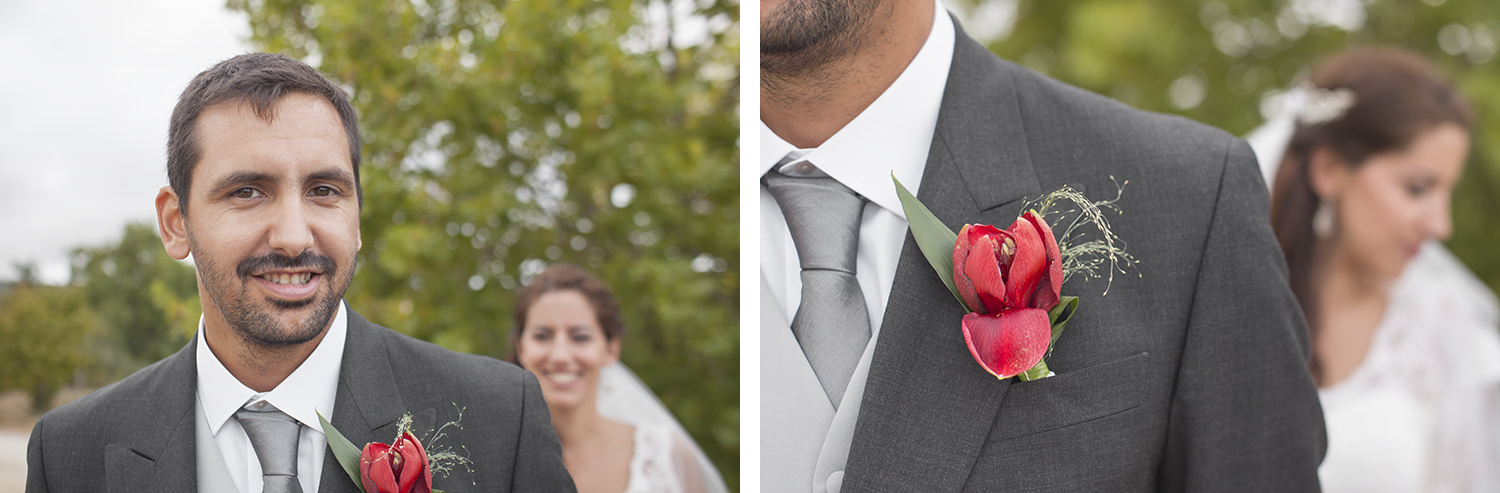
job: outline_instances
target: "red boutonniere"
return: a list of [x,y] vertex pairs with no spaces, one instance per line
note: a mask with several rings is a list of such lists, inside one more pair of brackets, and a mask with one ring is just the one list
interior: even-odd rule
[[[1078,306],[1078,297],[1061,295],[1061,284],[1076,272],[1099,278],[1098,270],[1107,262],[1110,280],[1120,264],[1130,265],[1138,262],[1124,251],[1123,242],[1111,232],[1101,210],[1118,210],[1114,200],[1094,202],[1067,186],[1029,203],[1026,211],[1005,230],[982,224],[967,224],[954,234],[892,176],[911,230],[924,256],[967,311],[960,325],[971,356],[985,371],[1003,380],[1014,376],[1026,381],[1053,376],[1044,361]],[[1073,215],[1071,223],[1058,240],[1045,217]],[[1082,226],[1092,226],[1102,237],[1086,242],[1082,237]],[[1070,205],[1076,209],[1058,210]]]
[[[469,466],[470,460],[445,448],[435,451],[430,447],[425,447],[411,431],[411,414],[404,415],[398,423],[398,435],[391,444],[375,442],[367,443],[361,451],[319,413],[319,420],[335,457],[356,485],[365,493],[443,493],[432,488],[433,473],[437,472],[445,476],[457,465]],[[449,426],[463,427],[459,424],[462,412],[460,408],[460,419],[445,424],[438,429],[429,445],[435,445],[439,438],[446,436],[442,431]]]
[[415,436],[408,432],[403,432],[393,444],[377,443],[367,443],[360,456],[360,467],[361,483],[365,492],[394,493],[432,493],[432,473],[429,460],[422,446]]

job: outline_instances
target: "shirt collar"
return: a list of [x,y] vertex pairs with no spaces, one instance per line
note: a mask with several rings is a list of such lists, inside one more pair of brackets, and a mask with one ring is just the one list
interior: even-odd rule
[[893,174],[907,189],[915,191],[919,187],[931,144],[952,59],[956,37],[953,21],[939,2],[934,2],[935,13],[932,28],[920,51],[893,83],[862,112],[816,149],[799,149],[782,139],[761,122],[761,174],[768,172],[792,152],[804,152],[800,159],[789,160],[788,165],[805,160],[814,163],[820,171],[834,178],[877,205],[906,218],[890,178]]
[[341,302],[327,333],[313,352],[290,376],[269,392],[259,393],[245,386],[228,371],[208,347],[204,338],[204,323],[201,315],[197,339],[196,361],[198,374],[198,396],[212,432],[216,436],[234,413],[247,404],[263,400],[320,434],[322,430],[316,412],[331,420],[336,397],[338,380],[347,333],[346,305]]

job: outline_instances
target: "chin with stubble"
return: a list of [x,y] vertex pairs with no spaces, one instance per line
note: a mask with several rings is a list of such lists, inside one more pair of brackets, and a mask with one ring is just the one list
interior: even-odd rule
[[785,0],[781,2],[771,2],[763,12],[761,35],[761,70],[767,81],[803,76],[856,51],[863,39],[862,31],[873,17],[882,0]]

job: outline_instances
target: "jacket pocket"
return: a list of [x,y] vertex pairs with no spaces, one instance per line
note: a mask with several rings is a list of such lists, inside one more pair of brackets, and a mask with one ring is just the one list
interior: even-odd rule
[[991,433],[990,441],[1001,441],[1062,428],[1124,412],[1142,405],[1144,385],[1143,379],[1149,360],[1149,353],[1142,352],[1131,356],[1029,382],[1012,382],[1002,403],[997,423]]

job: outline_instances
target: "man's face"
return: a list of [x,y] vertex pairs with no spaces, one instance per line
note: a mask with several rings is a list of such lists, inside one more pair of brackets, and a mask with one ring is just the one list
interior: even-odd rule
[[327,328],[352,277],[361,242],[356,185],[344,130],[332,104],[320,97],[293,93],[277,103],[274,121],[268,122],[255,115],[248,105],[232,102],[209,107],[198,117],[197,128],[201,159],[193,170],[188,215],[184,220],[187,239],[197,267],[207,323],[217,322],[216,311],[233,331],[249,342],[267,346],[295,345],[317,338]]
[[861,29],[868,24],[881,0],[763,0],[761,4],[761,69],[780,74],[792,75],[842,57],[856,48]]

